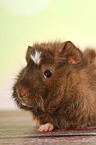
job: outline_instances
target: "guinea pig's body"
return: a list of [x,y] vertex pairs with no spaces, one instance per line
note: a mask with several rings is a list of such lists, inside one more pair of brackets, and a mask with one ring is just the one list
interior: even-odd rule
[[[21,71],[13,88],[13,97],[20,108],[31,111],[36,119],[40,122],[41,126],[40,125],[39,131],[50,131],[56,128],[79,128],[89,126],[96,126],[96,65],[95,61],[96,59],[96,55],[94,50],[87,50],[82,53],[79,49],[75,47],[73,43],[68,41],[64,43],[58,42],[50,43],[36,44],[32,47],[28,47],[28,50],[26,56],[27,64],[25,68]],[[91,52],[93,52],[94,55],[91,55]],[[42,124],[46,124],[43,127]]]

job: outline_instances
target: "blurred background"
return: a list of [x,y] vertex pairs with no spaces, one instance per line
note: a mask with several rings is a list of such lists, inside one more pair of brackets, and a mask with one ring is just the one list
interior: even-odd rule
[[28,45],[31,45],[36,42],[45,42],[59,40],[63,41],[70,40],[78,47],[82,50],[83,50],[87,47],[89,47],[96,48],[96,0],[0,0],[0,110],[16,110],[17,108],[12,98],[11,99],[12,91],[12,85],[13,85],[16,78],[16,76],[22,67],[26,65],[25,56]]

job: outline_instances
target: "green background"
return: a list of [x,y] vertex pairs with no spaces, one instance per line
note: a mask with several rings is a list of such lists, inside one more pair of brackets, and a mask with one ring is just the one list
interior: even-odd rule
[[11,92],[12,94],[11,88],[14,81],[14,79],[16,75],[21,68],[26,65],[25,58],[24,59],[28,45],[31,45],[36,42],[45,42],[59,40],[63,41],[70,40],[77,46],[82,50],[86,48],[87,47],[91,47],[96,48],[96,13],[96,0],[44,0],[46,1],[42,0],[20,0],[5,0],[5,2],[1,2],[4,0],[0,0],[0,109],[16,109],[16,107],[13,103],[13,101],[11,98]]

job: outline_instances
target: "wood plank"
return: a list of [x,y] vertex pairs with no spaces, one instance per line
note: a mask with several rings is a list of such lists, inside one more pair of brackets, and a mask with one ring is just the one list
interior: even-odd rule
[[31,135],[34,137],[36,136],[41,137],[61,137],[65,136],[63,137],[68,136],[96,136],[96,127],[91,127],[89,128],[75,129],[68,129],[70,130],[66,129],[63,129],[59,130],[59,129],[49,132],[41,132],[40,134],[40,132],[36,134]]
[[34,126],[34,122],[30,113],[22,111],[0,111],[0,145],[6,144],[10,145],[12,144],[16,145],[21,144],[36,145],[34,144],[43,145],[43,144],[50,145],[48,144],[55,145],[78,145],[82,145],[82,143],[84,143],[88,145],[96,145],[96,129],[95,127],[91,128],[78,129],[68,130],[55,130],[51,132],[38,132],[38,127],[36,127]]
[[4,136],[0,136],[0,138],[36,138],[40,137],[38,138],[49,137],[61,137],[76,136],[96,136],[96,128],[90,128],[86,129],[80,129],[68,130],[62,129],[64,130],[60,129],[62,130],[56,130],[49,132],[41,132],[33,131],[35,132],[31,134],[21,135],[13,135],[9,136],[11,135]]
[[34,126],[34,122],[31,117],[29,113],[24,112],[20,111],[14,111],[8,112],[8,111],[6,112],[2,111],[4,112],[0,112],[0,138],[4,139],[5,138],[35,138],[52,137],[60,137],[77,136],[96,136],[96,127],[91,127],[80,129],[69,129],[71,130],[65,129],[60,129],[62,130],[58,129],[50,132],[38,132],[38,127],[36,127]]

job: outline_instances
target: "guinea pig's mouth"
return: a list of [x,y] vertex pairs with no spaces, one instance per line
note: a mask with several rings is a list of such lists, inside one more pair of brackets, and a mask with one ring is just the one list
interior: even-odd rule
[[[35,98],[36,106],[34,107],[40,108],[44,111],[45,111],[44,102],[41,96],[39,96],[40,98],[40,102],[38,102]],[[33,106],[30,105],[26,103],[20,99],[20,106],[26,108],[27,110],[27,108],[32,110],[33,108],[34,110]]]
[[32,109],[34,108],[32,106],[27,104],[22,101],[23,100],[19,98],[17,94],[17,99],[16,99],[18,104],[21,108]]
[[21,105],[25,107],[33,109],[32,108],[32,106],[26,104],[22,102],[21,101]]
[[30,105],[26,103],[21,99],[19,99],[20,101],[20,105],[25,108],[25,107],[31,109],[32,109],[34,108]]

